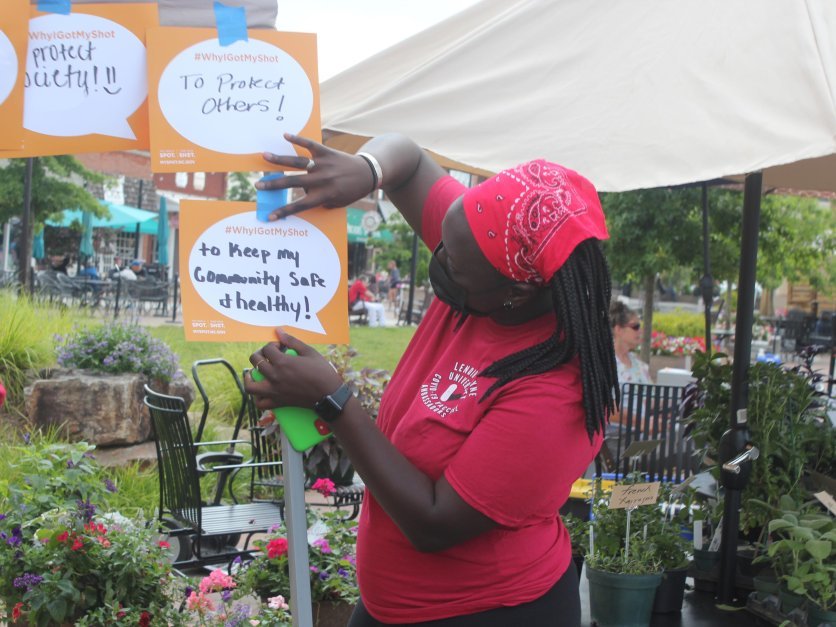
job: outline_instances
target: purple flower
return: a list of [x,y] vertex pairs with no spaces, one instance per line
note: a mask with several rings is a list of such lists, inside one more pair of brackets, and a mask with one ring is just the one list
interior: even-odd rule
[[76,466],[75,465],[72,460],[68,460],[66,463],[67,469],[72,469]]
[[24,444],[29,445],[31,441],[31,436],[29,432],[23,434],[23,436]]
[[77,500],[77,505],[79,514],[82,519],[88,522],[90,522],[95,514],[96,510],[96,506],[90,502],[89,498],[85,501]]
[[237,627],[243,624],[250,617],[250,607],[242,602],[234,606],[228,617],[228,620],[224,623],[224,627]]
[[4,520],[6,517],[6,515],[1,513],[0,514],[0,521]]
[[19,546],[22,542],[22,534],[21,530],[19,526],[12,527],[12,535],[6,538],[6,543],[10,546],[14,547]]
[[41,576],[30,573],[24,573],[24,575],[13,580],[13,586],[16,588],[26,588],[27,592],[39,584],[44,579]]
[[319,573],[319,579],[323,581],[328,579],[330,577],[329,573],[323,571]]
[[339,568],[337,572],[338,572],[339,576],[344,577],[342,578],[347,578],[350,576],[348,572],[344,569],[343,568]]
[[226,589],[221,592],[221,599],[226,603],[230,601],[232,597],[232,593],[231,590]]
[[234,565],[239,565],[239,567],[242,563],[242,559],[240,555],[239,555],[235,557],[232,563]]
[[105,477],[104,482],[105,488],[108,492],[112,493],[116,493],[118,490],[114,483],[113,483],[111,479]]
[[190,586],[186,586],[184,591],[185,595],[186,598],[190,597],[193,591],[195,590]]

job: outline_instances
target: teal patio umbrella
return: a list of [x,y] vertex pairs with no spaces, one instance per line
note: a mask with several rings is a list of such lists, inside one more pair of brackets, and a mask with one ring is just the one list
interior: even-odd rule
[[39,232],[34,235],[32,251],[32,255],[35,259],[42,260],[45,256],[44,233],[44,228],[42,227]]
[[168,255],[168,248],[169,228],[168,221],[167,200],[164,196],[160,196],[157,230],[157,242],[158,252],[157,263],[163,266],[167,266],[169,262]]
[[84,211],[82,218],[82,232],[79,250],[79,254],[89,258],[94,255],[93,240],[93,217],[90,211]]
[[[100,204],[107,208],[110,215],[106,217],[91,216],[92,228],[105,228],[135,230],[138,225],[157,218],[157,214],[153,212],[100,200]],[[83,222],[83,211],[76,209],[63,211],[60,220],[48,220],[47,224],[51,226],[69,226],[76,222]]]

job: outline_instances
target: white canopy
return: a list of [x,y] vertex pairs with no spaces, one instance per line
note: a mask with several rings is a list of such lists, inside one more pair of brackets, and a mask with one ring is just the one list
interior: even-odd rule
[[[618,191],[715,179],[765,169],[765,185],[836,191],[836,18],[836,2],[829,0],[485,0],[322,83],[323,128],[356,137],[337,138],[329,144],[353,149],[365,138],[389,131],[403,132],[426,148],[470,169],[494,172],[532,158],[544,157],[584,173],[602,191]],[[773,167],[821,157],[785,168]]]

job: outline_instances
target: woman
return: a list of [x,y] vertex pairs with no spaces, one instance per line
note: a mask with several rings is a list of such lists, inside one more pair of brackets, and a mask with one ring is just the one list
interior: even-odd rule
[[630,383],[653,383],[650,375],[649,366],[640,359],[633,351],[640,346],[642,340],[641,323],[636,313],[621,301],[614,301],[610,308],[610,322],[611,320],[619,384]]
[[[358,534],[357,563],[361,600],[349,624],[354,627],[394,624],[446,625],[579,625],[580,608],[569,538],[557,512],[599,449],[605,424],[618,399],[608,307],[610,292],[609,274],[597,240],[608,237],[595,188],[578,174],[541,160],[505,172],[468,191],[406,137],[389,134],[370,140],[357,155],[349,155],[290,134],[286,139],[310,152],[312,158],[265,155],[272,164],[308,170],[306,174],[260,183],[262,189],[303,187],[307,196],[273,213],[273,219],[315,207],[342,207],[381,187],[431,249],[430,278],[436,297],[391,378],[375,424],[345,389],[339,375],[316,351],[280,330],[279,343],[269,344],[250,357],[266,380],[246,384],[261,410],[283,405],[315,407],[331,428],[368,488]],[[285,356],[283,347],[296,349],[298,357]]]

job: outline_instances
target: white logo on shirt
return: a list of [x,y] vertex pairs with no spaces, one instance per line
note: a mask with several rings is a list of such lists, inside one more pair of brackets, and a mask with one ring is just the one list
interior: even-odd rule
[[475,378],[479,371],[475,367],[461,362],[455,362],[453,367],[446,377],[438,373],[433,374],[430,382],[421,385],[421,398],[425,405],[432,411],[440,416],[445,417],[458,409],[458,402],[462,399],[477,395],[477,382]]

